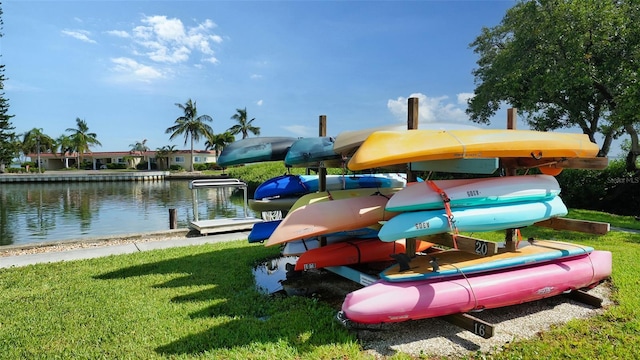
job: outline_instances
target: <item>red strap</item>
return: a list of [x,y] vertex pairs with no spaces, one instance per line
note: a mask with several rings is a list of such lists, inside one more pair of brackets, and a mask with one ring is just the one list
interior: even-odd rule
[[433,181],[429,180],[425,182],[430,186],[430,188],[434,191],[440,195],[443,201],[445,210],[447,215],[449,226],[452,231],[452,237],[454,248],[457,249],[457,240],[458,230],[455,224],[454,217],[451,210],[450,203],[450,199],[444,190],[440,189]]

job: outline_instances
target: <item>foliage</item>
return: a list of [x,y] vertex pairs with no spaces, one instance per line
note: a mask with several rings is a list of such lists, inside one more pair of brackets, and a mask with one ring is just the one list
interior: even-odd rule
[[595,133],[601,133],[605,138],[599,155],[606,156],[612,140],[625,132],[632,137],[631,153],[640,154],[635,126],[640,122],[640,115],[637,111],[640,104],[640,83],[638,79],[640,48],[640,29],[637,25],[640,9],[632,0],[614,1],[588,0],[580,1],[558,0],[520,1],[507,12],[499,26],[484,29],[471,45],[479,57],[478,68],[473,71],[476,82],[475,97],[470,100],[467,112],[473,121],[487,124],[504,101],[518,109],[534,129],[547,130],[577,126],[595,142]]
[[[15,142],[15,133],[13,132],[14,128],[10,120],[15,115],[9,115],[9,102],[4,96],[4,81],[7,80],[4,75],[5,65],[0,63],[0,173],[5,170],[5,166],[11,163],[16,153]],[[3,12],[0,6],[0,39],[3,35],[2,30],[3,23],[2,16]]]
[[213,122],[212,116],[206,115],[198,115],[196,102],[190,99],[184,104],[175,103],[183,112],[183,115],[179,117],[175,120],[175,125],[167,128],[165,132],[170,135],[171,140],[181,135],[184,135],[184,144],[186,145],[188,140],[190,140],[191,146],[191,164],[190,171],[194,172],[194,166],[193,162],[194,156],[194,141],[199,141],[202,136],[206,139],[212,138],[213,130],[210,125],[205,122]]
[[213,149],[215,151],[216,159],[224,148],[228,144],[235,141],[234,135],[228,131],[220,134],[212,135],[205,143],[205,150]]
[[125,169],[127,168],[126,164],[122,163],[106,163],[107,169],[115,170],[116,169]]
[[255,118],[248,120],[246,107],[243,109],[236,109],[237,113],[232,116],[231,119],[236,121],[238,124],[234,125],[227,131],[233,135],[242,134],[242,139],[248,138],[249,131],[250,132],[257,136],[260,135],[260,128],[252,125]]
[[574,208],[603,211],[614,214],[625,215],[639,215],[640,203],[640,193],[637,189],[640,184],[640,176],[626,171],[625,160],[613,160],[605,170],[565,169],[556,177],[562,190],[561,196],[568,207]]
[[77,152],[78,156],[78,170],[84,166],[84,162],[82,158],[83,154],[90,152],[90,147],[96,145],[101,146],[101,143],[97,140],[97,136],[95,133],[89,132],[89,129],[86,120],[76,118],[76,128],[67,128],[66,131],[73,133],[70,135],[71,143],[73,146],[73,150]]
[[169,167],[170,171],[175,171],[179,172],[184,171],[184,168],[180,165],[174,164]]

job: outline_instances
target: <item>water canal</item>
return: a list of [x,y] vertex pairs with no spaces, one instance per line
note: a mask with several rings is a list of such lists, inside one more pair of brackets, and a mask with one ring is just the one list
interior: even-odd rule
[[[76,182],[5,183],[0,184],[0,246],[9,245],[23,245],[34,243],[169,230],[169,209],[177,209],[178,228],[186,228],[194,218],[193,209],[193,192],[189,188],[189,180],[159,180],[155,181]],[[242,192],[236,194],[232,188],[214,188],[197,190],[198,219],[208,219],[244,217]],[[249,210],[249,216],[260,216]]]

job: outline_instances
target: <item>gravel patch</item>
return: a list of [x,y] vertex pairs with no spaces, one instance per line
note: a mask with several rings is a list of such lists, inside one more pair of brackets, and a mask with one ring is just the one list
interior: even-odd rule
[[495,309],[485,310],[471,315],[494,325],[494,336],[487,340],[438,318],[411,321],[371,326],[351,325],[367,352],[377,358],[382,359],[400,352],[416,356],[427,356],[455,358],[467,357],[475,353],[489,353],[500,351],[503,346],[517,340],[533,338],[541,332],[547,331],[554,325],[564,324],[573,319],[584,319],[601,313],[613,303],[609,300],[610,286],[607,281],[588,291],[588,293],[603,299],[603,307],[598,309],[565,296],[557,296],[524,304]]

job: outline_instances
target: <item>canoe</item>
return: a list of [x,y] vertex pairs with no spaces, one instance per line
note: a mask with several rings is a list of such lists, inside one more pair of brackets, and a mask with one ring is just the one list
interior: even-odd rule
[[[390,125],[354,130],[346,131],[339,133],[334,142],[334,150],[335,152],[344,156],[351,156],[358,148],[372,133],[380,131],[407,131],[407,124],[396,124],[394,125]],[[421,128],[431,130],[467,130],[478,129],[478,127],[471,125],[451,123],[434,122],[430,123],[419,124]]]
[[[318,191],[319,187],[319,180],[317,175],[300,175],[286,174],[269,179],[265,181],[257,187],[254,193],[254,199],[264,199],[269,198],[299,196]],[[333,190],[350,189],[361,188],[377,188],[404,187],[406,184],[406,178],[401,174],[385,173],[383,174],[367,174],[345,175],[326,175],[326,190]]]
[[396,124],[398,125],[389,125],[356,130],[345,131],[338,134],[334,142],[334,147],[333,145],[334,152],[346,156],[350,156],[372,133],[379,131],[402,131],[407,129],[407,125]]
[[[456,228],[462,232],[482,232],[524,227],[532,225],[537,222],[565,215],[569,212],[560,197],[557,196],[549,200],[517,203],[489,206],[465,207],[452,208],[451,212]],[[379,233],[379,238],[384,241],[393,241],[403,238],[410,238],[441,233],[451,231],[448,217],[445,209],[430,210],[403,212],[385,222]]]
[[335,190],[331,190],[320,192],[315,192],[303,195],[297,199],[295,203],[289,208],[290,212],[300,207],[314,203],[335,200],[359,197],[381,194],[390,197],[402,189],[401,187],[389,187],[387,188],[363,188],[355,189]]
[[382,131],[375,132],[368,136],[348,162],[348,168],[352,170],[361,170],[387,166],[404,163],[434,160],[477,158],[591,158],[595,157],[599,150],[598,145],[591,142],[587,135],[581,134],[560,133],[525,130],[497,130],[452,130],[448,131],[426,130]]
[[[283,220],[281,220],[266,221],[254,224],[248,236],[249,243],[262,242],[268,239]],[[325,235],[331,237],[333,241],[357,238],[366,238],[377,237],[380,225],[359,229],[344,231],[339,231]]]
[[[436,186],[444,191],[450,200],[449,205],[455,207],[491,206],[501,204],[528,201],[534,201],[551,199],[560,193],[560,187],[557,181],[553,176],[545,175],[527,175],[525,176],[516,176],[485,178],[475,179],[469,182],[454,186],[446,181],[432,181]],[[390,211],[410,211],[436,209],[444,207],[442,197],[426,182],[421,182],[406,187],[394,194],[387,204],[386,209]]]
[[248,242],[250,243],[261,242],[269,238],[269,237],[277,227],[280,224],[281,220],[274,220],[270,221],[265,221],[254,224],[248,236]]
[[342,156],[334,151],[333,147],[334,143],[334,137],[321,137],[303,138],[299,139],[292,144],[285,157],[284,162],[286,167],[317,167],[322,162],[325,167],[338,167],[342,165]]
[[278,161],[284,159],[288,150],[297,139],[292,137],[257,137],[238,140],[227,145],[220,154],[217,160],[218,165],[224,167],[233,165],[252,163],[266,161]]
[[610,276],[612,269],[612,257],[609,251],[594,251],[589,254],[506,270],[472,275],[465,277],[450,278],[403,282],[389,282],[382,280],[348,294],[342,305],[341,316],[353,322],[372,324],[422,319],[467,312],[474,310],[497,308],[529,302],[553,296],[594,285]]
[[[321,247],[319,237],[312,237],[299,240],[291,241],[285,243],[281,252],[283,256],[299,256],[307,251]],[[378,229],[372,228],[363,228],[349,231],[342,231],[336,234],[329,234],[325,236],[326,246],[338,242],[356,238],[368,238],[377,237]]]
[[[405,253],[406,249],[404,239],[393,242],[382,242],[377,238],[371,238],[367,239],[351,239],[335,243],[314,249],[309,250],[300,255],[299,259],[296,261],[295,270],[298,271],[323,268],[333,266],[341,266],[375,262],[392,261],[391,254]],[[416,251],[422,252],[430,248],[434,244],[424,241],[418,241],[416,247]]]
[[543,240],[536,240],[532,242],[522,241],[516,251],[505,251],[492,255],[484,256],[470,252],[452,249],[424,256],[417,256],[411,259],[408,270],[401,270],[400,265],[396,264],[382,271],[380,275],[381,279],[392,282],[423,280],[456,276],[463,274],[467,275],[516,267],[536,263],[540,263],[563,258],[567,258],[586,254],[593,251],[592,247],[557,241]]
[[291,197],[272,198],[260,199],[249,199],[248,204],[249,208],[255,211],[261,212],[276,211],[289,211],[293,205],[299,200],[299,196],[293,196]]
[[272,246],[290,241],[343,231],[353,230],[377,225],[379,221],[388,220],[396,214],[384,210],[389,197],[381,195],[368,196],[313,203],[300,207],[288,213],[266,242],[266,246]]

